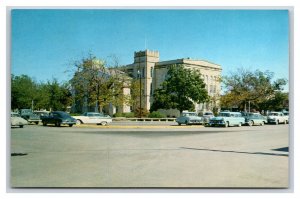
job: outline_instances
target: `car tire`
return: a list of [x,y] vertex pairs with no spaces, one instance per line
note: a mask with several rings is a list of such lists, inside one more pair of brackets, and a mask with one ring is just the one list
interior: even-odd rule
[[35,122],[35,123],[37,126],[39,122]]
[[69,127],[72,127],[73,125],[74,124],[69,124]]
[[44,127],[45,126],[48,124],[46,122],[42,122]]
[[181,123],[178,123],[179,126],[181,126]]
[[225,122],[225,128],[229,127],[229,122]]
[[252,122],[251,120],[249,123],[249,126],[253,126],[254,124],[253,120]]
[[20,128],[23,128],[23,125],[20,125]]
[[76,120],[76,125],[79,125],[84,123],[80,120]]
[[106,126],[107,124],[108,123],[104,121],[102,122],[101,123],[102,126]]

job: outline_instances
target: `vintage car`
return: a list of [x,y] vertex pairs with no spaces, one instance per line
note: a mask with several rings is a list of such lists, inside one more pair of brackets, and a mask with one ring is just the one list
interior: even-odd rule
[[268,119],[268,123],[272,123],[277,125],[277,124],[281,123],[286,124],[288,123],[288,117],[286,116],[281,112],[271,112],[268,114],[267,121]]
[[225,111],[227,112],[220,112],[218,116],[210,119],[209,126],[222,126],[226,127],[233,126],[241,126],[245,124],[245,119],[246,118],[242,117],[242,114],[238,112],[229,112]]
[[257,125],[261,125],[262,126],[267,123],[267,118],[262,115],[258,113],[246,113],[242,116],[245,118],[245,124],[249,126]]
[[11,112],[11,126],[20,126],[18,127],[23,128],[23,126],[28,124],[27,120],[26,120],[19,116],[21,115],[17,114],[19,113]]
[[62,111],[54,111],[49,113],[49,116],[46,116],[42,118],[42,122],[43,126],[46,126],[48,124],[54,124],[56,126],[61,126],[62,124],[69,125],[69,127],[72,127],[75,123],[76,125],[76,119],[72,117],[67,113]]
[[182,112],[181,116],[176,119],[176,121],[178,124],[179,125],[184,124],[188,125],[195,124],[203,124],[203,118],[199,116],[198,115],[196,112]]
[[33,123],[38,124],[41,120],[39,116],[33,113],[31,109],[21,109],[19,112],[21,117],[28,121],[28,123]]
[[112,118],[108,115],[104,115],[103,113],[91,112],[87,112],[79,116],[73,116],[76,120],[77,124],[90,124],[107,125],[112,122]]
[[283,111],[284,116],[286,117],[287,123],[289,123],[289,112],[287,111]]
[[208,124],[210,119],[210,118],[214,117],[214,116],[213,112],[209,111],[208,112],[204,112],[203,116],[203,120],[205,124]]
[[44,117],[50,116],[49,115],[49,111],[34,111],[34,114],[38,115],[41,119]]

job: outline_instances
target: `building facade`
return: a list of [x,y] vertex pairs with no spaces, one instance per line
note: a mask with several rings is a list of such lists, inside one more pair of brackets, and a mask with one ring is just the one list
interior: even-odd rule
[[220,65],[216,64],[203,60],[194,60],[189,58],[185,58],[173,60],[165,61],[159,61],[159,52],[155,51],[145,50],[145,51],[134,52],[134,62],[131,64],[122,67],[122,70],[126,73],[131,77],[137,79],[141,80],[141,107],[147,110],[149,110],[153,101],[153,93],[155,89],[159,88],[161,84],[166,78],[167,73],[170,66],[180,64],[187,68],[199,71],[206,85],[206,88],[211,98],[211,102],[202,104],[195,104],[196,112],[212,111],[213,107],[219,108],[219,101],[220,93],[221,89],[220,80],[222,69]]

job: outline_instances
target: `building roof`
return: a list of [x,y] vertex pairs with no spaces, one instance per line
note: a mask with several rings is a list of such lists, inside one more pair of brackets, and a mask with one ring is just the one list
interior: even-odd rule
[[165,61],[158,62],[154,65],[158,67],[163,67],[168,65],[179,64],[192,65],[194,66],[207,67],[221,70],[222,69],[220,65],[210,62],[203,60],[195,60],[188,58],[184,58],[180,59]]

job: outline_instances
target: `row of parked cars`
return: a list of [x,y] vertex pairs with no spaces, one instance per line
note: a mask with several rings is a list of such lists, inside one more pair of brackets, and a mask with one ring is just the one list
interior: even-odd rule
[[47,126],[48,124],[52,124],[56,126],[67,125],[71,127],[76,124],[93,124],[106,125],[112,122],[112,118],[108,115],[105,115],[101,113],[91,112],[87,112],[83,114],[80,116],[71,116],[67,113],[62,111],[55,111],[51,112],[43,111],[38,111],[32,112],[31,109],[21,109],[18,113],[14,112],[11,112],[11,126],[18,126],[22,128],[29,123],[33,123],[37,124],[40,122],[44,125],[42,126]]
[[222,111],[215,117],[212,112],[207,112],[202,116],[198,116],[197,112],[183,112],[181,116],[176,119],[176,122],[180,125],[184,124],[188,125],[195,124],[202,124],[208,126],[222,126],[226,127],[233,126],[239,126],[246,125],[250,126],[257,125],[263,125],[268,123],[271,124],[277,124],[281,123],[285,124],[289,123],[289,119],[288,112],[282,113],[284,112],[269,112],[268,116],[264,116],[258,113],[244,113],[238,112]]

